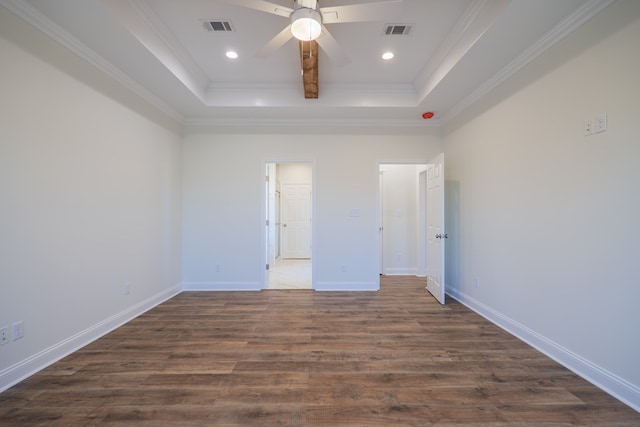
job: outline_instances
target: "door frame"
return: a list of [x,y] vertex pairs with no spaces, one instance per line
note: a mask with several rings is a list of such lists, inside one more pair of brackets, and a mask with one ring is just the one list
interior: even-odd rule
[[285,159],[279,158],[273,158],[271,159],[263,159],[260,166],[261,168],[259,183],[261,204],[259,218],[260,216],[259,226],[261,238],[261,252],[259,267],[262,274],[262,289],[267,289],[269,285],[269,271],[266,267],[269,263],[269,246],[268,235],[269,231],[264,219],[268,216],[267,207],[267,200],[268,194],[265,194],[265,176],[268,164],[289,164],[302,163],[311,164],[311,187],[311,275],[312,289],[315,289],[316,277],[316,267],[315,263],[316,245],[316,198],[316,181],[316,161],[312,159],[289,158]]

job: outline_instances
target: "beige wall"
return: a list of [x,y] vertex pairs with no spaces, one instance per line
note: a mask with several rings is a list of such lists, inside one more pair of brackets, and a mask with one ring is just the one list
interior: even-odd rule
[[[381,161],[424,162],[441,152],[440,138],[436,135],[398,135],[339,134],[327,135],[294,133],[280,134],[220,134],[210,129],[188,128],[185,133],[183,160],[184,181],[183,272],[185,287],[192,289],[258,289],[262,288],[264,263],[263,213],[264,161],[310,161],[314,168],[314,190],[313,271],[315,288],[319,290],[338,289],[372,290],[378,288],[379,276],[378,228],[379,224],[378,183],[378,166]],[[362,216],[350,217],[351,210],[359,210]],[[220,272],[215,271],[215,265],[221,265]],[[343,264],[347,271],[341,271]]]
[[[431,128],[420,136],[389,129],[295,129],[246,132],[191,127],[186,130],[119,85],[1,8],[0,21],[0,238],[0,327],[22,319],[25,323],[25,338],[0,347],[0,389],[179,290],[181,280],[187,289],[260,289],[264,272],[264,163],[271,161],[312,161],[314,169],[314,282],[318,290],[378,288],[378,167],[380,163],[425,163],[446,148],[448,283],[457,298],[640,409],[640,342],[637,338],[639,289],[636,269],[640,211],[637,127],[640,65],[637,43],[640,38],[640,2],[619,0],[588,24],[498,88],[447,126],[443,139]],[[607,112],[610,130],[602,134],[583,137],[584,121]],[[123,295],[124,283],[130,284],[130,295]],[[361,217],[348,216],[353,209],[360,211]]]
[[[0,327],[24,320],[24,338],[0,347],[0,389],[78,346],[85,343],[179,288],[180,280],[181,137],[179,125],[165,118],[94,69],[0,7]],[[122,290],[127,282],[131,288],[128,296]]]
[[[446,175],[450,194],[459,199],[450,205],[447,218],[456,230],[449,249],[448,284],[457,296],[502,322],[559,359],[564,359],[584,374],[640,408],[640,336],[638,332],[640,291],[638,268],[640,233],[640,183],[638,121],[640,114],[640,56],[637,49],[640,38],[640,2],[619,1],[530,66],[476,108],[475,116],[462,125],[451,126],[445,133]],[[600,113],[608,113],[608,132],[584,137],[584,122]],[[475,277],[480,279],[480,287],[475,286]]]

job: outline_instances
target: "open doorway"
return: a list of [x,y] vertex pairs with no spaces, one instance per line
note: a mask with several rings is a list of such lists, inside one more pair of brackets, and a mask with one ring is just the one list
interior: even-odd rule
[[379,186],[380,202],[380,275],[412,275],[425,277],[426,288],[441,304],[445,304],[445,241],[448,237],[444,225],[444,155],[440,154],[425,164],[379,164],[380,182]]
[[266,251],[267,267],[264,284],[264,289],[312,289],[312,229],[313,193],[312,188],[313,168],[311,162],[274,162],[266,164]]
[[425,173],[427,164],[379,164],[380,180],[380,275],[403,275],[426,276],[426,246],[425,213],[426,205],[425,192],[426,178]]

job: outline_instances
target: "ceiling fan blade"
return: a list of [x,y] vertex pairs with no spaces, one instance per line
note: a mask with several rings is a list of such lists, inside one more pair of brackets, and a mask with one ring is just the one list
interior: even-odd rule
[[285,17],[289,18],[294,9],[291,8],[263,0],[221,0],[230,4],[252,9]]
[[265,45],[261,50],[257,52],[255,56],[259,58],[264,58],[268,56],[284,45],[285,43],[293,37],[291,31],[291,25],[288,25],[278,34]]
[[347,64],[352,61],[350,59],[346,53],[340,46],[327,29],[323,24],[321,36],[316,40],[323,51],[327,54],[330,59],[335,65],[342,66]]
[[330,7],[320,7],[324,24],[355,22],[386,21],[394,21],[399,17],[402,11],[402,0],[386,0],[386,1],[349,5]]

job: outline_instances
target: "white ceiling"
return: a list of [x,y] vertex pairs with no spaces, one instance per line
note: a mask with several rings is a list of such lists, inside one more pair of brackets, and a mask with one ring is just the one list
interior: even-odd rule
[[[445,123],[615,0],[403,0],[400,14],[384,21],[326,24],[329,30],[352,62],[338,67],[321,51],[319,58],[319,99],[304,99],[297,42],[291,40],[265,59],[256,58],[254,54],[289,23],[287,18],[243,7],[229,0],[0,0],[2,4],[47,34],[105,71],[183,123],[232,125],[277,124],[431,126]],[[204,29],[203,20],[231,20],[234,32],[211,32]],[[412,24],[409,36],[384,36],[384,24]],[[319,0],[321,7],[375,2],[381,0]],[[387,63],[379,57],[385,51],[393,51],[396,57]],[[225,51],[234,49],[241,56],[234,60],[226,59]],[[294,0],[269,0],[276,4],[292,8]],[[422,112],[433,111],[436,116],[430,120],[422,120]]]

